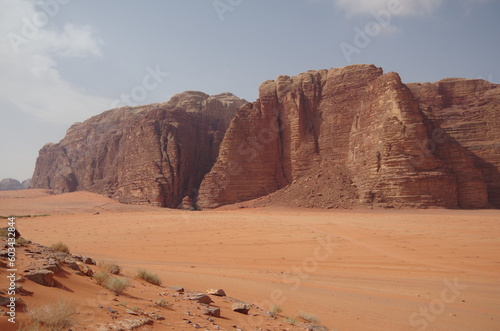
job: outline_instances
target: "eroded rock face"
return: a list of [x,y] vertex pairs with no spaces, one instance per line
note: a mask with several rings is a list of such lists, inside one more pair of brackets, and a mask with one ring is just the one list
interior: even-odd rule
[[458,188],[457,193],[458,203],[461,208],[486,208],[490,206],[500,209],[500,88],[497,84],[493,84],[483,80],[445,79],[432,84],[408,84],[420,106],[428,127],[428,141],[435,155],[444,161],[455,176]]
[[353,65],[348,67],[306,72],[294,77],[280,76],[274,81],[266,81],[260,87],[258,101],[247,103],[228,93],[210,97],[202,92],[187,92],[174,96],[169,102],[139,107],[114,109],[72,126],[61,143],[45,145],[40,152],[31,188],[52,188],[58,193],[79,190],[89,190],[110,196],[122,202],[194,209],[215,207],[270,195],[255,205],[265,205],[268,201],[307,207],[342,208],[361,205],[391,207],[500,208],[500,86],[482,80],[446,79],[435,83],[403,84],[398,74],[392,72],[384,74],[381,68],[370,65]]
[[189,91],[173,96],[169,102],[137,107],[127,107],[110,110],[81,123],[74,124],[68,131],[64,139],[57,144],[47,144],[40,150],[31,187],[53,189],[57,193],[86,190],[106,195],[125,203],[146,204],[176,208],[185,196],[194,198],[203,177],[211,168],[215,161],[225,132],[236,110],[246,102],[229,93],[212,96],[199,92]]
[[[260,197],[286,187],[291,192],[294,185],[304,185],[304,201],[324,198],[317,183],[328,184],[343,192],[359,204],[389,207],[420,207],[473,208],[500,207],[500,181],[498,171],[500,164],[500,114],[499,105],[500,87],[481,80],[448,79],[434,84],[403,84],[396,73],[383,74],[382,70],[372,65],[355,65],[342,68],[307,72],[294,77],[282,76],[262,84],[258,101],[241,107],[232,122],[221,145],[218,160],[201,184],[197,204],[204,209]],[[326,178],[318,179],[320,173],[317,169],[340,169]],[[304,183],[304,176],[314,179]],[[280,198],[287,200],[286,192]]]

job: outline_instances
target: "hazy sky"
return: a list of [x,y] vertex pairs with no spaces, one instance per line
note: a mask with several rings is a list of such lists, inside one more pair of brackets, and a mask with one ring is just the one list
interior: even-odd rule
[[281,75],[295,75],[308,70],[338,67],[356,63],[372,63],[400,74],[404,82],[433,81],[448,77],[482,78],[500,83],[500,0],[214,0],[0,0],[0,113],[2,124],[0,134],[0,178],[13,177],[21,180],[31,177],[39,149],[46,143],[60,141],[71,123],[82,121],[107,109],[126,104],[133,105],[167,101],[172,95],[187,90],[198,90],[213,94],[229,91],[249,101],[256,100],[259,83]]

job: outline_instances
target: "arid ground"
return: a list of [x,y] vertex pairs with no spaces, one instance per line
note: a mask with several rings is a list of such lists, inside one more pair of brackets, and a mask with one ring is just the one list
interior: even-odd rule
[[[161,276],[166,286],[175,285],[203,291],[209,288],[223,288],[229,296],[255,304],[267,311],[277,304],[283,309],[282,316],[296,317],[301,311],[316,315],[324,326],[334,330],[500,330],[500,210],[329,210],[295,209],[280,207],[250,208],[250,204],[231,206],[211,211],[194,212],[139,206],[123,205],[100,195],[82,192],[52,196],[42,189],[0,193],[0,215],[51,215],[17,219],[17,227],[24,238],[46,245],[61,241],[68,245],[73,253],[89,256],[99,261],[112,261],[123,267],[124,273],[133,278],[136,268],[145,268]],[[87,278],[88,286],[77,285],[72,275],[66,285],[72,291],[64,291],[64,296],[96,310],[97,302],[92,280]],[[259,317],[233,314],[219,324],[229,330],[232,324],[249,331],[248,324],[259,327]],[[36,286],[35,295],[23,299],[28,303],[40,304],[57,297],[51,288]],[[134,298],[140,297],[141,292],[159,292],[149,286],[133,288]],[[182,322],[184,311],[176,313]],[[291,326],[282,323],[283,330]],[[6,284],[2,270],[2,284]]]

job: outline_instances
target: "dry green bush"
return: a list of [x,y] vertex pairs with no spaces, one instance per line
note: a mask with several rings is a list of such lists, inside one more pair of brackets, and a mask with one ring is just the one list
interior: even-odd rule
[[63,301],[60,299],[55,303],[49,304],[28,310],[28,315],[33,323],[24,327],[24,330],[39,330],[41,326],[51,330],[57,331],[69,328],[74,324],[75,315],[78,313],[75,305]]
[[106,282],[105,287],[107,288],[113,292],[117,295],[121,294],[128,286],[129,284],[128,280],[124,278],[118,278],[112,277]]
[[63,243],[60,241],[51,246],[52,250],[61,252],[68,253],[70,252],[68,246]]
[[137,272],[137,276],[141,279],[145,280],[145,281],[155,285],[159,286],[162,284],[162,280],[160,279],[158,275],[150,273],[150,272],[144,269],[138,269]]
[[121,294],[128,286],[129,284],[128,280],[124,278],[116,278],[112,276],[109,272],[105,271],[101,271],[94,273],[93,277],[98,285],[105,287],[113,292],[117,295]]
[[304,312],[300,312],[298,316],[300,318],[306,321],[314,324],[319,323],[319,318],[315,315],[308,313]]
[[276,318],[283,310],[282,309],[279,305],[274,305],[273,307],[268,313],[272,318]]
[[111,274],[105,271],[99,271],[95,273],[94,273],[93,277],[96,281],[98,285],[103,286],[104,286],[111,277]]

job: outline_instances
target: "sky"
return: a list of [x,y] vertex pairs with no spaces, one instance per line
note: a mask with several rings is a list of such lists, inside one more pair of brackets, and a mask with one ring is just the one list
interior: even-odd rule
[[132,106],[167,101],[172,95],[188,90],[198,90],[212,95],[228,91],[249,101],[255,101],[260,83],[283,75],[295,75],[310,70],[326,69],[360,63],[372,63],[383,68],[385,72],[397,71],[405,82],[433,82],[447,77],[480,78],[500,83],[500,0],[132,0],[0,0],[0,120],[0,178],[26,179],[32,176],[38,151],[47,143],[60,141],[71,124],[83,121],[108,109],[126,105]]

